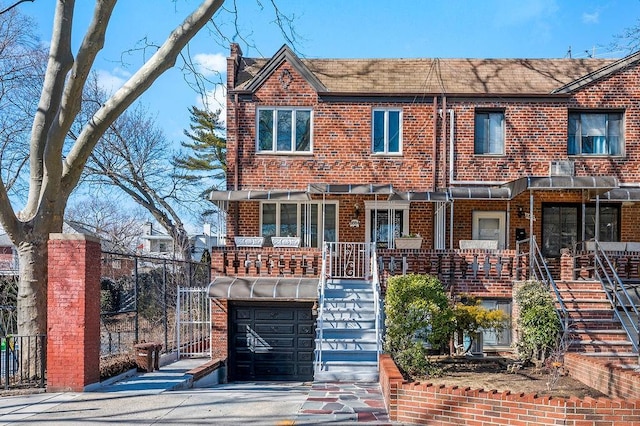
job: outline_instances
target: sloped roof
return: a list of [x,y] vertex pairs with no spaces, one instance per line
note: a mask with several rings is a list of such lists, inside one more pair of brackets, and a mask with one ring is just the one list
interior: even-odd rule
[[[632,55],[622,60],[606,59],[447,59],[437,58],[415,59],[297,59],[330,93],[359,94],[435,94],[482,95],[486,94],[539,95],[550,94],[588,75],[598,78],[608,75],[607,70],[616,71],[616,67],[611,65],[629,66],[631,57],[634,63],[638,58]],[[272,59],[240,58],[236,90],[252,90],[256,88],[256,80],[267,78],[263,69],[273,69],[275,63],[291,57],[291,52],[280,49]],[[604,68],[604,74],[596,72]]]

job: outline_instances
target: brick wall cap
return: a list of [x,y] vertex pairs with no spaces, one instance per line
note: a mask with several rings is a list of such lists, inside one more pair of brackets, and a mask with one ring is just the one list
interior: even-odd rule
[[100,239],[95,236],[87,234],[77,234],[55,233],[49,234],[49,239],[52,240],[78,241],[88,241],[100,243]]

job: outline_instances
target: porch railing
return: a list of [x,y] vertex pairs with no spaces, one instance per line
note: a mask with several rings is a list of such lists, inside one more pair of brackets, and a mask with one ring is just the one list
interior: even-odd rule
[[328,249],[327,272],[330,277],[335,279],[339,278],[370,279],[370,261],[372,249],[372,244],[351,242],[331,242],[324,245]]
[[377,352],[376,362],[378,363],[377,367],[379,368],[379,359],[382,352],[382,340],[383,312],[380,297],[381,289],[377,262],[378,264],[377,254],[375,250],[372,250],[371,259],[371,267],[372,277],[371,282],[373,289],[374,301],[375,333]]
[[[630,284],[625,282],[618,274],[615,266],[611,261],[598,240],[577,244],[575,249],[576,257],[584,262],[586,257],[588,265],[581,264],[588,270],[592,270],[596,279],[600,281],[608,299],[614,308],[613,311],[620,321],[632,344],[636,353],[638,353],[640,345],[639,339],[640,323],[640,315],[637,306],[639,299],[637,291],[639,286],[635,283]],[[634,292],[635,298],[630,294]]]

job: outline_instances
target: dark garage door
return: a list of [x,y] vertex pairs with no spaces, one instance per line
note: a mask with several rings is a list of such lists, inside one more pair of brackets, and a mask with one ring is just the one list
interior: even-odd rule
[[266,380],[282,380],[307,381],[313,379],[313,359],[315,323],[312,313],[312,303],[295,302],[287,303],[264,302],[258,303],[246,303],[236,302],[231,305],[229,330],[230,330],[229,373],[230,380],[237,381]]

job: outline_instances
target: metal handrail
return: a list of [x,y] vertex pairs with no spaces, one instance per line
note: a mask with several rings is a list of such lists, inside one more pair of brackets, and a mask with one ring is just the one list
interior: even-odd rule
[[371,251],[371,264],[370,269],[372,286],[374,297],[375,328],[377,358],[375,362],[379,368],[379,358],[382,351],[382,312],[380,304],[380,285],[377,255],[375,248],[372,244],[369,248]]
[[569,329],[569,322],[570,316],[556,283],[540,250],[535,239],[535,235],[530,238],[530,267],[531,273],[535,279],[544,283],[549,288],[553,290],[560,308],[555,310],[560,320],[563,333]]
[[[325,290],[328,276],[331,269],[331,262],[330,247],[329,243],[325,242],[323,244],[321,271],[320,272],[320,279],[318,285],[319,300],[318,305],[318,343],[315,353],[315,366],[316,372],[320,372],[322,361],[323,324],[325,305]],[[327,263],[327,258],[329,258],[329,263]]]
[[[629,294],[625,283],[621,280],[605,252],[598,241],[594,239],[593,243],[594,275],[600,282],[613,308],[636,352],[639,350],[639,343],[638,339],[640,336],[639,330],[640,326],[637,321],[640,321],[640,315],[635,303]],[[635,322],[633,316],[633,315],[635,315]]]

